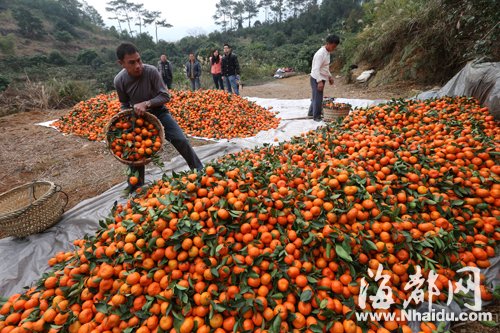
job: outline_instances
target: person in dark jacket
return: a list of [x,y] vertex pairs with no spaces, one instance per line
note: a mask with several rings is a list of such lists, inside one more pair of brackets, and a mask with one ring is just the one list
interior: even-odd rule
[[190,80],[191,84],[191,89],[192,91],[199,90],[201,87],[200,79],[201,73],[201,65],[197,59],[195,57],[194,53],[190,53],[189,56],[189,60],[186,64],[186,75],[189,80]]
[[161,56],[157,66],[158,71],[159,71],[163,81],[167,87],[168,89],[172,89],[173,74],[172,67],[171,63],[168,61],[166,55],[161,55]]
[[222,59],[222,74],[224,78],[228,93],[234,93],[239,96],[239,92],[240,70],[239,63],[236,55],[232,53],[232,50],[229,44],[224,44],[224,56]]

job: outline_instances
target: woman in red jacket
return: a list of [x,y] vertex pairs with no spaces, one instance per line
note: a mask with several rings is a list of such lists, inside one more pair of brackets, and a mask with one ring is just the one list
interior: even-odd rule
[[221,64],[222,64],[221,58],[219,54],[219,53],[218,49],[214,50],[210,59],[211,68],[211,72],[216,89],[219,89],[224,90],[224,86],[222,76]]

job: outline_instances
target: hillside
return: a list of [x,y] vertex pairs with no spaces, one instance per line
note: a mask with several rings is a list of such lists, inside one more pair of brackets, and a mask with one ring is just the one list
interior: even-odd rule
[[[12,10],[8,9],[0,12],[0,19],[3,23],[0,27],[0,42],[2,45],[2,51],[0,54],[0,59],[5,59],[10,56],[21,57],[30,57],[36,55],[44,55],[48,56],[52,51],[57,50],[63,55],[72,57],[76,57],[80,51],[91,48],[99,49],[106,48],[117,43],[118,39],[105,30],[95,27],[95,30],[87,30],[81,27],[73,27],[74,31],[74,36],[70,35],[60,40],[57,39],[55,23],[47,20],[42,20],[42,27],[44,34],[38,38],[34,38],[22,35],[18,26],[15,20],[12,16]],[[4,44],[8,44],[10,40],[10,46]]]

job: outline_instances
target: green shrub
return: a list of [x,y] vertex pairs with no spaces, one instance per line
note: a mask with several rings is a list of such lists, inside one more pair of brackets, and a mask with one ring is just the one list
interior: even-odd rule
[[68,62],[61,54],[59,51],[53,51],[49,54],[48,61],[49,63],[55,65],[59,66],[63,66],[67,64]]
[[151,49],[147,49],[141,53],[141,57],[143,62],[149,64],[156,65],[157,61],[159,58],[159,56],[156,51],[155,51]]
[[109,63],[104,65],[95,73],[97,89],[102,92],[107,92],[111,91],[115,89],[114,84],[114,78],[119,71],[119,68],[115,65]]
[[81,64],[87,65],[91,65],[94,60],[99,57],[99,56],[96,51],[91,49],[87,49],[80,52],[77,57],[77,61]]
[[276,70],[276,66],[268,64],[263,64],[254,60],[246,62],[240,62],[241,74],[241,79],[243,84],[250,84],[257,83],[261,81],[266,78],[272,78]]
[[64,19],[62,20],[57,21],[54,27],[54,30],[59,32],[60,31],[67,32],[73,36],[77,37],[78,35],[76,31],[74,26],[69,23],[65,20]]
[[38,17],[33,15],[30,11],[26,9],[21,7],[22,8],[15,8],[12,12],[13,17],[16,21],[22,35],[29,38],[38,38],[42,36],[44,32],[43,21]]
[[83,81],[69,80],[61,80],[53,79],[48,82],[46,87],[48,92],[49,98],[49,108],[57,108],[70,107],[79,102],[80,101],[85,100],[93,96],[95,92],[92,88],[90,82]]
[[56,40],[66,43],[71,41],[72,39],[73,41],[73,37],[69,32],[65,31],[56,31],[53,35]]
[[9,34],[6,36],[0,36],[0,50],[3,54],[8,55],[12,55],[14,54],[15,38],[13,34]]
[[4,76],[0,75],[0,92],[6,90],[10,83],[10,80],[8,79]]

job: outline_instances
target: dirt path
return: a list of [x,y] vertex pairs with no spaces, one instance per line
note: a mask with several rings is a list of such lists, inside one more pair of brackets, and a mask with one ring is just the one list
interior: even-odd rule
[[[353,98],[358,99],[386,99],[411,97],[422,91],[423,87],[419,87],[409,84],[394,84],[382,87],[368,87],[363,84],[345,84],[345,77],[336,77],[333,86],[327,84],[325,88],[324,96],[327,97]],[[243,86],[240,95],[267,98],[290,99],[302,99],[311,97],[311,90],[308,75],[298,75],[283,79],[277,79],[262,85],[254,86]]]
[[[125,166],[112,157],[103,143],[90,141],[74,136],[66,136],[53,129],[35,125],[38,123],[56,119],[67,113],[69,110],[52,110],[48,111],[34,111],[10,115],[0,118],[0,143],[3,148],[0,157],[0,193],[31,181],[45,179],[60,185],[69,196],[68,209],[85,199],[95,196],[126,179]],[[244,86],[241,93],[245,96],[285,99],[301,99],[310,97],[309,76],[302,75],[273,81],[259,86]],[[408,86],[403,89],[399,86],[376,89],[344,84],[342,79],[336,79],[336,85],[326,87],[325,96],[377,99],[412,96],[417,92],[414,87]],[[162,154],[166,162],[179,153],[168,143]],[[210,143],[206,141],[191,139],[192,146],[197,146]]]

